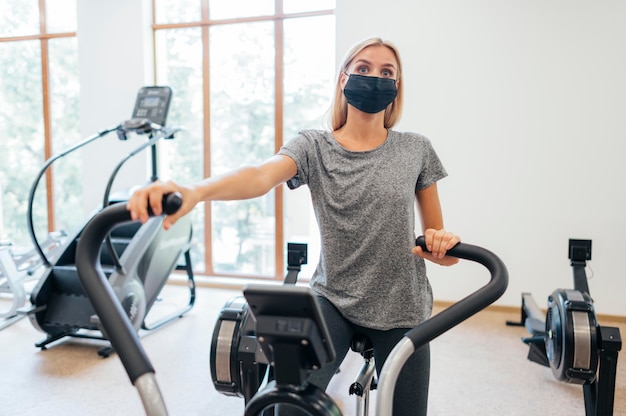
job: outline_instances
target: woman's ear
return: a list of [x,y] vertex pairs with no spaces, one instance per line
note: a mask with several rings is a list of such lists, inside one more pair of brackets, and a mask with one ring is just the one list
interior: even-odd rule
[[342,92],[344,88],[347,81],[349,77],[343,70],[340,74],[340,85]]

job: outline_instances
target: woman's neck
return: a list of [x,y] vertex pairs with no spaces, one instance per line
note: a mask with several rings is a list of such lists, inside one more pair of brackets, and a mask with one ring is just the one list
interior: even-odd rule
[[373,116],[368,114],[363,117],[348,117],[346,124],[339,129],[334,131],[334,137],[342,146],[348,150],[355,151],[366,151],[374,149],[378,147],[384,143],[387,137],[388,132],[383,123],[384,112],[379,115]]

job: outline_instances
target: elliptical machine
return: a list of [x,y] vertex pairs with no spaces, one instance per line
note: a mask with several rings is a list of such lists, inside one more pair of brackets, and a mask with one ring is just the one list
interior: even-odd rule
[[[263,286],[260,294],[257,287],[250,286],[243,290],[257,323],[255,333],[264,355],[275,370],[275,382],[270,383],[254,395],[246,407],[246,416],[257,415],[278,403],[287,403],[298,406],[317,416],[340,416],[341,412],[326,393],[305,381],[298,385],[308,371],[325,365],[334,355],[317,301],[310,288],[291,285]],[[87,224],[77,251],[77,266],[81,282],[100,319],[100,323],[118,354],[132,383],[137,389],[147,415],[167,415],[167,409],[155,377],[155,371],[129,319],[108,282],[98,260],[100,242],[112,227],[130,220],[130,215],[123,204],[115,204],[104,209]],[[391,352],[381,372],[376,412],[377,416],[391,416],[395,385],[401,369],[412,354],[420,347],[496,301],[505,292],[508,282],[508,272],[500,259],[488,250],[464,243],[460,243],[447,254],[483,264],[491,274],[490,282],[433,317],[410,330]],[[169,214],[176,211],[176,194],[169,194],[163,200],[164,211]],[[294,364],[291,368],[283,363],[283,358]],[[418,239],[417,243],[425,248],[424,239]],[[288,302],[279,302],[286,298],[293,299]]]
[[528,359],[551,369],[553,375],[559,381],[583,386],[585,410],[587,416],[608,416],[613,415],[615,383],[618,354],[621,349],[622,344],[619,328],[599,325],[596,317],[594,303],[590,295],[586,271],[587,261],[591,259],[591,240],[570,239],[568,254],[573,271],[574,289],[556,289],[548,298],[545,319],[541,310],[530,293],[522,293],[521,318],[519,322],[508,321],[506,325],[525,326],[531,336],[521,340],[529,346]]
[[[107,340],[106,334],[99,335],[91,332],[100,330],[98,318],[81,284],[75,260],[77,247],[82,236],[82,229],[68,239],[55,258],[47,258],[34,233],[32,210],[35,190],[41,178],[54,161],[114,131],[120,140],[126,140],[129,133],[147,135],[148,139],[120,161],[109,178],[104,195],[102,207],[123,201],[124,198],[112,199],[110,195],[115,178],[121,167],[132,157],[149,147],[152,152],[152,181],[157,180],[156,155],[156,142],[162,139],[172,139],[179,128],[165,128],[165,124],[172,94],[171,88],[164,86],[150,86],[139,89],[132,118],[113,128],[104,130],[88,138],[47,161],[34,182],[30,191],[28,215],[30,235],[45,268],[44,274],[31,293],[32,309],[26,312],[35,328],[47,334],[47,338],[35,345],[43,350],[51,343],[65,337],[74,337]],[[193,307],[195,300],[195,284],[190,257],[191,223],[189,218],[182,219],[166,233],[163,229],[161,218],[152,218],[147,223],[133,222],[116,227],[102,239],[100,255],[103,269],[135,330],[144,329],[148,330],[155,329],[183,315]],[[188,276],[189,302],[181,309],[151,324],[146,323],[146,317],[174,268],[185,270]],[[106,358],[111,352],[111,347],[104,347],[97,352]],[[178,264],[180,257],[184,257],[184,264]]]

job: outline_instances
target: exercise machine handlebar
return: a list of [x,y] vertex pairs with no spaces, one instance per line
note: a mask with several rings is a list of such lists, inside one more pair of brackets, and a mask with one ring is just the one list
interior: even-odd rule
[[[85,228],[77,248],[76,259],[79,278],[100,320],[104,332],[119,356],[132,384],[137,388],[147,416],[168,415],[165,404],[154,375],[155,371],[140,342],[138,335],[128,317],[122,308],[106,278],[99,263],[100,244],[114,225],[130,221],[130,214],[122,202],[107,207],[91,219]],[[483,248],[464,243],[460,243],[448,251],[448,255],[476,262],[486,267],[491,272],[491,279],[489,283],[430,319],[418,325],[408,332],[392,351],[382,369],[378,389],[378,399],[376,415],[382,416],[392,415],[394,389],[401,369],[415,350],[491,304],[503,294],[508,284],[508,273],[502,261],[494,254]],[[180,194],[175,193],[166,195],[163,200],[164,214],[171,214],[177,211],[182,203]],[[420,238],[415,243],[425,248],[424,240]]]
[[50,166],[59,159],[75,151],[96,140],[105,136],[119,128],[119,126],[114,127],[102,130],[97,133],[66,149],[60,153],[48,159],[42,168],[38,173],[30,189],[28,198],[27,217],[28,232],[35,248],[45,266],[50,267],[51,264],[38,241],[34,230],[33,211],[34,198],[39,182]]
[[[76,264],[80,281],[100,320],[104,333],[119,356],[132,384],[136,387],[141,397],[147,415],[166,415],[167,411],[161,394],[154,376],[155,371],[140,342],[136,331],[121,305],[103,272],[99,259],[101,243],[105,237],[115,225],[126,222],[131,221],[130,213],[126,208],[125,203],[116,203],[105,208],[92,218],[84,229],[76,251]],[[172,193],[165,196],[163,200],[164,214],[172,214],[180,208],[182,201],[180,194]]]
[[[419,348],[432,340],[488,306],[503,295],[508,285],[508,271],[500,258],[488,250],[477,246],[465,243],[459,243],[448,251],[447,255],[466,260],[476,262],[487,268],[491,275],[490,281],[485,285],[426,321],[421,323],[406,333],[404,337],[391,352],[382,369],[378,386],[376,416],[392,416],[394,391],[400,371],[411,355]],[[424,237],[419,237],[415,243],[426,250]]]
[[[33,208],[35,195],[41,179],[53,163],[62,158],[99,139],[106,136],[111,132],[116,131],[120,140],[127,140],[126,133],[133,131],[137,132],[141,134],[148,133],[151,135],[148,142],[133,151],[117,165],[108,182],[103,206],[107,205],[112,182],[122,165],[130,158],[149,146],[153,146],[158,139],[172,139],[177,132],[182,129],[177,127],[173,128],[167,128],[151,122],[147,119],[132,119],[119,125],[110,128],[104,129],[74,145],[49,158],[44,164],[36,176],[29,191],[27,209],[27,224],[30,237],[35,249],[41,258],[43,264],[47,267],[51,267],[51,263],[44,252],[38,240],[34,229]],[[153,176],[155,170],[153,166]]]

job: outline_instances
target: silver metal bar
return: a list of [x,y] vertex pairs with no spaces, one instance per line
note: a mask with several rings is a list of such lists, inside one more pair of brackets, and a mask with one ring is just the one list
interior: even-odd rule
[[375,373],[375,360],[372,358],[365,361],[361,369],[353,386],[358,385],[360,388],[350,388],[357,395],[356,402],[356,416],[369,416],[369,398],[372,381]]
[[167,416],[168,414],[163,398],[157,383],[154,373],[149,372],[142,375],[136,379],[135,386],[140,396],[147,416]]
[[408,337],[404,337],[393,349],[385,362],[381,371],[379,382],[377,389],[377,395],[376,416],[392,416],[393,412],[393,399],[395,387],[401,370],[407,361],[415,351],[414,345]]

